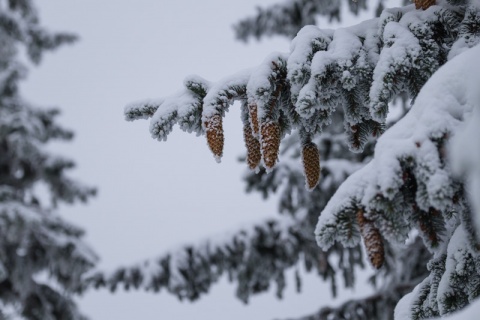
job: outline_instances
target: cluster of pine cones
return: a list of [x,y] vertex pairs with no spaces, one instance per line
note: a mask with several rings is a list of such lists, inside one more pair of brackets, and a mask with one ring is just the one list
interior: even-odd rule
[[[259,124],[257,113],[257,108],[256,104],[249,104],[248,108],[250,121],[244,125],[244,139],[247,151],[247,163],[250,169],[255,170],[258,168],[263,158],[263,165],[268,171],[273,169],[278,159],[281,136],[280,124],[274,121],[266,121]],[[306,183],[306,187],[310,192],[317,186],[320,179],[320,157],[318,147],[311,141],[303,142],[302,149],[302,159]],[[207,142],[217,161],[221,158],[223,151],[224,139],[222,123],[222,117],[219,115],[214,115],[205,122]]]
[[[281,131],[279,123],[271,120],[259,123],[257,112],[257,105],[253,103],[248,104],[249,120],[244,126],[244,139],[247,151],[247,163],[250,169],[256,170],[263,159],[263,165],[268,171],[273,169],[278,159],[279,149],[281,137]],[[363,209],[359,209],[356,216],[368,255],[371,264],[377,269],[381,268],[384,263],[385,257],[385,251],[382,237],[379,230],[375,226],[372,220],[366,217]],[[309,139],[302,142],[302,160],[307,189],[311,191],[318,185],[320,178],[320,155],[317,145]],[[223,151],[224,139],[221,115],[217,114],[208,119],[205,123],[207,142],[217,161],[221,158]],[[436,0],[413,0],[417,9],[425,10],[435,4]]]

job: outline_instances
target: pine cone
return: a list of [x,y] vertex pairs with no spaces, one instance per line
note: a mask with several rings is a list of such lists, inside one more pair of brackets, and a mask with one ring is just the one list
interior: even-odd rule
[[207,142],[211,150],[212,151],[217,162],[219,162],[223,154],[224,139],[222,122],[222,118],[220,114],[216,114],[208,119],[205,123]]
[[261,124],[261,144],[263,159],[264,164],[267,170],[271,170],[275,166],[278,156],[279,149],[280,143],[280,128],[278,123],[270,122],[272,121]]
[[415,6],[417,10],[420,9],[426,10],[428,8],[433,5],[435,5],[436,0],[414,0]]
[[247,151],[247,164],[251,170],[255,170],[259,164],[261,159],[260,144],[258,140],[252,133],[252,128],[248,122],[244,126],[244,139]]
[[383,240],[381,236],[380,231],[374,226],[373,222],[365,217],[362,209],[357,210],[357,221],[360,227],[360,229],[368,255],[369,259],[371,263],[374,268],[379,269],[383,265],[385,257],[384,247]]
[[304,144],[302,150],[302,158],[304,170],[304,175],[306,179],[306,188],[310,191],[314,189],[317,185],[319,181],[320,175],[320,158],[319,151],[316,145],[312,142],[307,142],[309,143]]
[[258,137],[259,131],[258,116],[257,107],[256,103],[250,103],[248,106],[250,123],[253,131],[253,135]]

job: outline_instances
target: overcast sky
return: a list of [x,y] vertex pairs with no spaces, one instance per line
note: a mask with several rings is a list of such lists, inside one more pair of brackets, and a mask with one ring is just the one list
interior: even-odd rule
[[[289,43],[286,39],[267,40],[246,45],[235,41],[231,25],[239,19],[253,13],[256,5],[267,5],[275,0],[194,0],[172,1],[144,0],[129,1],[125,0],[38,0],[42,22],[53,30],[63,30],[77,33],[81,39],[77,44],[46,56],[40,66],[32,70],[22,89],[27,99],[38,105],[61,107],[63,114],[58,122],[76,131],[76,140],[72,143],[54,147],[59,152],[76,160],[78,167],[72,175],[99,188],[99,196],[86,206],[62,207],[61,212],[68,219],[83,227],[87,232],[87,240],[101,257],[99,267],[107,270],[157,256],[180,245],[195,243],[210,236],[237,230],[241,225],[277,214],[275,199],[265,202],[256,194],[246,195],[241,177],[246,168],[236,160],[243,152],[242,130],[239,109],[233,106],[225,121],[226,138],[224,156],[220,165],[215,162],[203,138],[176,130],[165,143],[151,139],[147,121],[124,122],[123,109],[127,103],[148,98],[157,98],[174,93],[181,88],[183,79],[190,74],[196,74],[213,81],[259,63],[271,51],[288,51]],[[307,314],[330,302],[330,288],[314,276],[308,276],[304,285],[304,294],[295,294],[290,284],[284,301],[275,300],[273,292],[255,297],[247,307],[234,297],[235,288],[224,281],[213,287],[211,293],[196,303],[181,303],[167,293],[119,292],[113,295],[105,291],[90,291],[79,301],[83,311],[93,319],[248,319],[273,319]]]

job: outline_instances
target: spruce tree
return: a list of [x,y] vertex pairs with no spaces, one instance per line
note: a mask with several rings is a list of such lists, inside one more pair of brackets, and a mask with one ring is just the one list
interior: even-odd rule
[[[154,139],[165,140],[176,123],[183,130],[205,136],[215,159],[221,161],[224,142],[222,119],[234,101],[241,109],[247,153],[246,160],[248,167],[255,172],[247,176],[248,188],[268,195],[280,191],[280,217],[239,231],[227,241],[209,241],[107,274],[99,273],[89,280],[93,286],[115,289],[120,285],[156,291],[164,289],[182,299],[198,299],[223,273],[238,284],[237,296],[245,302],[253,294],[265,291],[274,283],[280,297],[285,285],[285,271],[302,263],[330,282],[334,295],[336,288],[336,274],[342,274],[346,288],[354,285],[353,270],[363,266],[363,249],[371,266],[377,271],[371,282],[378,284],[374,296],[347,302],[336,308],[323,308],[316,314],[302,319],[392,319],[397,301],[404,296],[400,309],[414,319],[423,319],[448,314],[467,305],[479,295],[478,242],[471,221],[471,210],[465,195],[463,180],[454,178],[447,152],[449,140],[472,107],[462,99],[464,82],[450,84],[449,76],[458,77],[458,70],[464,70],[461,52],[469,52],[480,40],[480,8],[475,1],[441,1],[419,1],[403,7],[379,10],[379,17],[365,21],[355,26],[333,30],[309,26],[303,27],[292,41],[290,53],[271,53],[257,66],[212,83],[198,76],[188,76],[180,93],[159,100],[132,104],[125,108],[126,120],[150,119],[150,133]],[[303,23],[324,9],[330,1],[293,1],[272,7],[279,18],[282,12],[297,12],[296,20],[288,18],[279,24],[267,23],[254,32],[254,19],[237,25],[237,35],[243,39],[276,33],[292,36]],[[391,104],[397,99],[408,99],[412,108],[400,103],[396,108]],[[447,68],[435,78],[438,69],[446,63],[455,66]],[[324,14],[335,19],[334,9]],[[396,117],[386,118],[395,109]],[[297,286],[301,287],[301,279],[297,276]]]
[[39,63],[44,52],[52,50],[64,44],[72,43],[77,37],[66,33],[51,33],[40,25],[38,14],[31,0],[0,0],[0,319],[16,318],[43,320],[52,319],[84,319],[71,297],[84,289],[82,278],[96,263],[97,257],[82,240],[84,231],[66,221],[54,209],[61,203],[71,204],[86,201],[95,193],[95,189],[76,182],[66,175],[66,171],[74,167],[74,161],[47,151],[47,143],[54,141],[71,141],[73,133],[57,124],[58,108],[39,108],[26,101],[20,94],[19,83],[27,74],[25,57],[35,64]]

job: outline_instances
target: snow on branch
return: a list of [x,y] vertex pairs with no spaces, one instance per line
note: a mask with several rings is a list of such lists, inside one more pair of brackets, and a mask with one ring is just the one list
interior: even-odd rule
[[[427,210],[426,203],[433,204],[437,210],[446,210],[451,203],[456,192],[452,187],[450,168],[444,164],[444,147],[447,139],[454,134],[466,116],[471,112],[472,104],[465,99],[467,85],[470,80],[466,75],[471,67],[463,59],[459,58],[450,62],[448,66],[438,71],[425,86],[409,113],[380,137],[377,143],[373,160],[366,166],[349,177],[330,201],[320,217],[317,232],[319,244],[323,247],[328,247],[331,242],[322,240],[328,233],[321,231],[328,225],[336,225],[335,221],[342,211],[352,206],[352,202],[359,207],[363,207],[368,211],[376,208],[379,197],[392,202],[404,184],[410,183],[408,173],[410,171],[415,173],[417,188],[421,185],[427,194],[418,191],[414,200],[419,210]],[[480,51],[480,46],[469,51],[470,55]],[[388,226],[380,225],[381,229]],[[400,240],[408,235],[405,234]]]
[[[354,266],[362,266],[362,255],[359,247],[347,249],[336,247],[328,252],[317,251],[308,233],[304,233],[306,223],[287,216],[282,219],[269,220],[243,228],[239,231],[190,246],[185,246],[160,257],[134,266],[118,269],[111,273],[97,273],[85,281],[89,286],[106,287],[113,291],[119,286],[156,292],[163,289],[175,295],[180,299],[195,300],[209,291],[210,287],[223,275],[227,275],[229,280],[237,283],[237,297],[246,303],[251,295],[269,290],[272,284],[276,284],[276,295],[281,298],[285,285],[285,272],[303,260],[308,269],[313,269],[326,279],[331,281],[333,293],[335,293],[335,268],[329,259],[329,255],[334,252],[339,253],[343,257],[349,257],[348,261],[340,260],[337,267],[352,275]],[[297,275],[297,287],[300,288],[300,280]],[[346,286],[352,286],[354,282],[348,282]]]
[[[332,117],[336,110],[342,109],[346,138],[352,151],[361,152],[369,141],[379,137],[384,130],[389,101],[405,93],[414,100],[426,81],[446,60],[480,41],[479,35],[480,16],[475,6],[457,7],[446,5],[431,6],[427,9],[415,10],[414,4],[403,8],[385,9],[380,16],[351,27],[335,30],[322,30],[313,26],[308,26],[301,30],[292,42],[290,54],[272,53],[258,67],[243,71],[212,83],[198,77],[187,78],[184,89],[172,96],[152,102],[129,105],[125,110],[127,120],[151,117],[150,131],[154,139],[165,140],[177,122],[184,131],[206,135],[208,144],[216,160],[220,162],[224,146],[223,119],[233,101],[240,101],[245,110],[242,115],[247,146],[255,155],[249,165],[254,171],[262,164],[269,172],[278,162],[278,149],[283,138],[293,130],[300,132],[302,146],[309,146],[308,153],[315,149],[309,142],[332,123]],[[320,178],[311,175],[306,178],[310,190],[317,185]],[[304,170],[310,172],[318,164],[307,163]],[[321,157],[311,155],[310,159],[315,162]]]
[[[321,214],[315,231],[317,243],[326,250],[337,240],[346,245],[356,245],[359,241],[360,220],[354,217],[355,210],[363,210],[365,214],[381,232],[383,237],[389,240],[404,243],[413,228],[417,229],[427,246],[435,254],[429,268],[431,274],[414,292],[411,308],[415,319],[446,314],[459,308],[478,295],[477,290],[459,285],[460,278],[469,275],[469,281],[477,285],[480,281],[477,271],[472,269],[478,259],[478,239],[472,227],[470,209],[466,203],[462,183],[454,179],[446,150],[449,139],[456,134],[463,123],[472,113],[472,108],[480,106],[478,94],[479,73],[477,69],[480,45],[473,48],[454,58],[436,72],[423,87],[409,113],[380,137],[376,145],[374,157],[370,163],[350,176],[340,187]],[[347,227],[351,230],[348,234],[343,231]],[[369,246],[365,237],[367,251]]]

